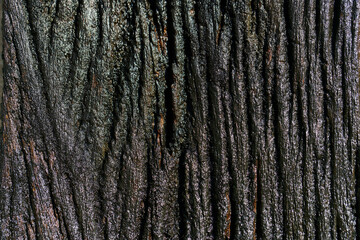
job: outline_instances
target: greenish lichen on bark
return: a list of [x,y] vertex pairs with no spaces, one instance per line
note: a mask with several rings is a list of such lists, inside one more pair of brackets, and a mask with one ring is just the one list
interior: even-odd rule
[[359,66],[359,3],[355,0],[265,0],[239,1],[217,0],[4,0],[4,88],[1,121],[0,188],[0,239],[354,239],[360,237]]

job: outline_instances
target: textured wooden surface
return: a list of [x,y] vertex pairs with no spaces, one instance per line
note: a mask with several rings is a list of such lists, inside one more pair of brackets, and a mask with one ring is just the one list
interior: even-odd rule
[[[0,104],[2,103],[2,99],[3,85],[4,81],[3,80],[3,57],[2,57],[0,59]],[[0,52],[1,56],[3,56],[2,54],[3,52],[3,23],[1,20],[0,27],[1,31],[0,32]],[[3,1],[0,1],[0,19],[2,19],[3,15]],[[0,117],[0,125],[2,120]],[[1,110],[1,105],[0,108]]]
[[214,0],[4,0],[4,56],[5,60],[0,169],[0,239],[296,239],[354,239],[360,236],[359,62],[358,56],[359,0],[246,0],[242,1]]

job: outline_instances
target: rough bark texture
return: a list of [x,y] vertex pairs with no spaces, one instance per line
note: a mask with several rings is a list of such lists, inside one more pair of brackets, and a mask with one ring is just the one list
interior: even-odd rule
[[[0,1],[0,57],[1,55],[0,62],[0,112],[2,108],[1,106],[2,101],[3,85],[3,61],[4,63],[3,54],[3,20],[2,22],[3,16],[3,1]],[[2,119],[0,116],[0,129],[1,127],[1,123]]]
[[1,117],[2,121],[0,171],[0,239],[271,239],[360,239],[359,58],[359,0],[238,0],[4,0],[4,90]]

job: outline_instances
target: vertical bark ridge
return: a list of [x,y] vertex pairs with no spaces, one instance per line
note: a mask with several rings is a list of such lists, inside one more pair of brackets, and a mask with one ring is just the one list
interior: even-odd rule
[[246,102],[246,87],[244,81],[243,66],[242,61],[244,57],[243,49],[244,41],[241,36],[242,26],[239,22],[241,8],[239,4],[228,2],[229,19],[231,20],[231,38],[229,76],[228,90],[230,96],[226,97],[228,102],[225,107],[228,118],[228,133],[229,139],[227,148],[229,152],[229,161],[228,165],[230,178],[229,184],[231,207],[230,239],[235,239],[244,238],[249,239],[254,238],[254,220],[255,222],[254,206],[250,203],[254,200],[254,195],[250,193],[251,186],[250,167],[251,159],[250,159],[248,122]]

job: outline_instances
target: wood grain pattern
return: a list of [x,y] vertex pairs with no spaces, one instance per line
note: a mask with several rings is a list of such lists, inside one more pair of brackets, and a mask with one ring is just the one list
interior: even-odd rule
[[292,239],[354,239],[360,236],[359,66],[359,0],[246,0],[242,1],[210,0],[4,0],[4,89],[1,118],[0,191],[0,239]]

